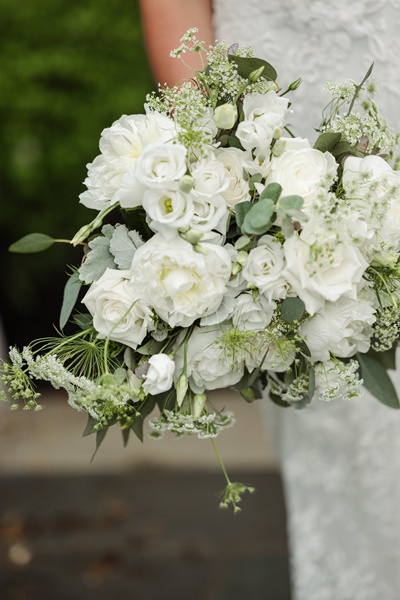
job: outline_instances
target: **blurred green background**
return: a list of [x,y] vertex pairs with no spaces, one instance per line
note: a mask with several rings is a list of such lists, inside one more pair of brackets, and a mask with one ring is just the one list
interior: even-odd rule
[[35,337],[53,334],[53,324],[57,323],[68,264],[80,264],[81,251],[60,243],[43,253],[31,255],[10,254],[7,249],[10,244],[27,233],[40,232],[59,238],[70,238],[81,225],[93,219],[95,213],[78,204],[78,196],[84,189],[82,182],[86,175],[86,166],[98,153],[98,143],[101,131],[122,115],[143,112],[144,97],[154,86],[143,43],[138,1],[132,0],[0,0],[0,115],[1,133],[0,156],[0,250],[2,274],[1,278],[0,309],[8,342],[20,345]]

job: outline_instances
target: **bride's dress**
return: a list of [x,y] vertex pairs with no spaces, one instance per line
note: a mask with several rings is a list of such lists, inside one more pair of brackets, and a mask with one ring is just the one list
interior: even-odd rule
[[[354,401],[316,402],[303,411],[281,410],[273,425],[280,428],[280,453],[287,500],[289,533],[292,551],[293,592],[295,600],[397,600],[400,596],[400,413],[381,404],[366,392],[363,397]],[[312,127],[316,125],[329,96],[321,92],[325,80],[338,81],[349,78],[360,81],[371,63],[375,62],[374,73],[380,88],[379,105],[396,130],[400,130],[400,0],[394,0],[247,0],[214,0],[214,19],[217,38],[228,42],[251,43],[259,56],[268,59],[277,69],[282,87],[301,76],[304,84],[292,97],[296,111],[291,118],[292,128],[298,135],[313,137]],[[393,377],[400,392],[400,376],[397,372]]]

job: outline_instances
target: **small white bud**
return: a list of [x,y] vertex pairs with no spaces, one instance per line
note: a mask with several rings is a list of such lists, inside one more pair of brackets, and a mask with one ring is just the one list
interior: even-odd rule
[[224,104],[217,107],[214,112],[214,121],[217,127],[224,130],[231,129],[234,125],[237,119],[238,115],[237,108],[231,104]]
[[188,379],[187,375],[183,372],[182,372],[178,379],[175,387],[176,389],[176,400],[179,407],[181,406],[188,390]]
[[180,179],[179,184],[179,190],[185,193],[189,193],[192,189],[194,186],[194,178],[190,175],[185,175]]

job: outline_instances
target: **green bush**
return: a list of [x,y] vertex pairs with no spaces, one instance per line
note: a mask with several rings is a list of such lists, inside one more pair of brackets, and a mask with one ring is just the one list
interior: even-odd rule
[[78,204],[78,195],[83,189],[82,182],[86,174],[86,164],[98,154],[98,142],[101,131],[121,115],[142,112],[146,93],[154,87],[143,45],[138,2],[95,0],[35,0],[31,2],[1,0],[0,43],[2,59],[0,74],[0,116],[1,130],[0,159],[1,169],[0,192],[1,204],[0,231],[2,266],[1,311],[10,342],[22,343],[31,337],[51,333],[51,321],[56,323],[64,283],[66,263],[75,264],[81,259],[79,250],[59,245],[44,253],[31,256],[11,255],[6,251],[10,243],[28,233],[37,231],[61,238],[71,237],[80,225],[93,218],[94,213]]

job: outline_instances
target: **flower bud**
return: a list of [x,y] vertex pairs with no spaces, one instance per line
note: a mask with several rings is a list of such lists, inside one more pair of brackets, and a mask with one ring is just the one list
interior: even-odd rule
[[194,185],[194,178],[190,175],[185,175],[180,179],[179,184],[179,190],[185,193],[189,193],[192,189]]
[[238,263],[243,267],[246,263],[248,258],[248,254],[246,251],[242,250],[243,251],[239,251],[236,258],[237,263]]
[[240,263],[236,262],[233,266],[231,272],[234,277],[239,274],[243,267],[242,266]]
[[237,119],[238,115],[237,108],[231,104],[224,104],[217,107],[214,112],[214,121],[216,125],[219,129],[231,129],[234,125]]
[[206,393],[201,393],[203,394],[194,394],[193,399],[193,415],[196,419],[200,417],[205,405],[207,398]]
[[291,83],[288,89],[291,91],[293,91],[297,89],[300,85],[302,83],[302,79],[300,76],[298,79]]
[[201,240],[204,235],[203,231],[193,229],[189,229],[189,230],[181,236],[187,241],[193,245],[197,244]]
[[255,83],[262,75],[265,68],[265,66],[262,66],[257,69],[253,71],[249,74],[248,79],[251,83]]
[[178,379],[175,387],[176,389],[176,400],[179,407],[181,407],[182,404],[188,390],[188,380],[187,375],[183,372],[182,372]]

